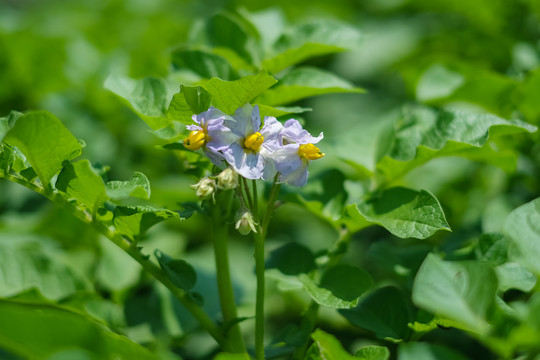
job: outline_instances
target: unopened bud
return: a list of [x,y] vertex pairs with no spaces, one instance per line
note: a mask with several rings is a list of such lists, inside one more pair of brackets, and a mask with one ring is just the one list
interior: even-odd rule
[[190,187],[196,190],[196,194],[199,198],[204,199],[208,198],[210,196],[214,193],[216,188],[216,181],[207,177],[204,177],[197,183],[193,185]]
[[239,213],[240,216],[238,217],[236,222],[235,227],[239,232],[242,235],[246,235],[250,233],[252,230],[255,234],[257,231],[255,225],[256,225],[252,215],[250,211],[244,211],[243,213]]
[[217,185],[219,189],[226,190],[233,189],[237,187],[239,182],[238,175],[234,170],[230,168],[227,168],[224,170],[218,175],[217,180]]

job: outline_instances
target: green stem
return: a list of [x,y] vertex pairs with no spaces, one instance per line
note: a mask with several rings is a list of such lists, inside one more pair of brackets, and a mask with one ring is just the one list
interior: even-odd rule
[[163,271],[157,265],[152,262],[131,242],[122,237],[119,233],[114,232],[103,223],[95,222],[89,214],[70,205],[60,196],[56,193],[50,190],[46,190],[36,185],[25,180],[8,174],[3,174],[6,179],[24,186],[44,196],[55,203],[60,205],[67,209],[76,217],[87,224],[91,225],[97,230],[128,254],[157,280],[167,287],[171,292],[197,320],[200,324],[218,343],[225,351],[232,351],[233,347],[223,334],[221,330],[205,312],[202,308],[191,299],[185,291],[175,286]]
[[[221,219],[219,207],[214,207],[214,216],[213,223],[214,225],[213,240],[217,279],[220,302],[224,323],[230,326],[226,334],[234,348],[234,352],[245,353],[246,350],[239,324],[233,322],[238,318],[235,299],[231,280],[228,250],[228,229]],[[228,202],[230,203],[232,199],[229,195]]]
[[265,358],[264,351],[264,315],[265,281],[265,248],[264,250],[265,234],[261,226],[259,226],[259,230],[255,237],[255,255],[254,253],[255,260],[256,272],[257,288],[256,292],[255,335],[255,354],[257,360],[262,360]]
[[[246,200],[247,198],[247,204],[245,205],[248,205],[251,212],[252,212],[253,216],[257,216],[257,214],[255,214],[256,209],[254,209],[254,205],[250,192],[249,187],[247,183],[247,179],[246,179],[243,177],[241,177],[242,184],[245,192]],[[257,194],[254,194],[255,198]]]

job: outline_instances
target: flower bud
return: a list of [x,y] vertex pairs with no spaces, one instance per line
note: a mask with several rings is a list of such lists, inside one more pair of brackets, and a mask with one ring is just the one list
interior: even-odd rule
[[256,225],[252,215],[251,212],[250,212],[246,210],[242,213],[238,213],[236,222],[235,227],[239,232],[242,235],[246,235],[248,234],[252,231],[256,233],[257,231],[255,225]]
[[219,189],[226,190],[233,189],[237,187],[239,182],[238,175],[234,170],[230,168],[227,168],[224,170],[218,175],[217,180],[217,185]]
[[208,198],[210,196],[214,193],[216,188],[216,181],[207,177],[204,177],[197,183],[193,185],[190,187],[196,190],[196,194],[199,198],[204,199]]

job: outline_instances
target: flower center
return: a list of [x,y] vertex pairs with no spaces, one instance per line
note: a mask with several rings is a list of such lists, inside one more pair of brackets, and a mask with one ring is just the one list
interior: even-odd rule
[[196,131],[191,131],[187,138],[183,141],[184,146],[188,149],[193,151],[197,150],[202,147],[205,143],[207,138],[206,133],[202,130],[194,130]]
[[299,146],[298,152],[299,156],[304,158],[308,160],[315,160],[323,157],[325,154],[321,152],[319,148],[314,145],[310,143],[311,144],[304,144]]
[[246,137],[244,143],[244,148],[254,151],[258,151],[264,140],[264,138],[260,132],[256,132]]

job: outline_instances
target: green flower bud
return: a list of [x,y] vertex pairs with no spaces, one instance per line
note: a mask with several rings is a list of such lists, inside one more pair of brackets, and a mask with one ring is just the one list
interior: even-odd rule
[[241,235],[246,235],[250,233],[252,230],[255,234],[257,231],[255,226],[256,224],[251,213],[252,212],[246,211],[238,213],[237,216],[235,227],[238,230]]
[[214,193],[216,189],[216,181],[207,177],[203,177],[197,184],[191,185],[191,188],[195,189],[197,197],[202,198],[200,199],[205,199],[214,194]]
[[218,175],[217,180],[217,185],[219,189],[226,190],[233,189],[237,187],[239,182],[238,174],[232,169],[231,168],[227,168],[224,170]]

